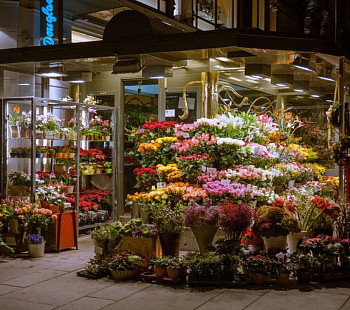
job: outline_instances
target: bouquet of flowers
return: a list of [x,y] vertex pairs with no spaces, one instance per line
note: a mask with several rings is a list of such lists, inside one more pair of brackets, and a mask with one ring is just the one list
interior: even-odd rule
[[195,202],[190,202],[188,206],[184,210],[184,225],[191,226],[217,226],[219,218],[220,212],[220,207],[216,206],[206,205],[201,205]]
[[148,189],[157,182],[156,167],[152,166],[154,167],[146,168],[136,168],[132,171],[136,176],[137,184],[134,186],[137,188]]
[[193,154],[195,155],[181,156],[178,159],[178,166],[182,173],[183,178],[190,183],[196,183],[197,181],[198,176],[201,174],[202,170],[202,166],[207,167],[213,159],[208,155],[202,154]]

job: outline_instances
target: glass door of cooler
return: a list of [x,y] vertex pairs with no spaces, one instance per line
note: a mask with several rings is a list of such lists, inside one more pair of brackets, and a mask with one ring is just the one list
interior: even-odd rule
[[2,189],[4,197],[8,196],[29,199],[34,199],[34,189],[35,177],[33,173],[34,167],[32,159],[32,155],[34,150],[33,137],[33,98],[3,99],[2,127],[3,135],[2,151],[3,157],[2,172]]

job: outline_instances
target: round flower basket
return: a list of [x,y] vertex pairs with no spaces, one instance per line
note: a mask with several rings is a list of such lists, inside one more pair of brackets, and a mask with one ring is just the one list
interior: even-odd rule
[[30,257],[35,258],[39,258],[44,256],[45,246],[46,242],[38,244],[27,244],[29,252]]
[[124,281],[133,278],[137,275],[137,270],[111,270],[111,273],[114,279],[118,281]]
[[275,237],[263,237],[263,239],[266,251],[267,251],[270,249],[277,249],[284,250],[286,245],[287,236],[279,236]]

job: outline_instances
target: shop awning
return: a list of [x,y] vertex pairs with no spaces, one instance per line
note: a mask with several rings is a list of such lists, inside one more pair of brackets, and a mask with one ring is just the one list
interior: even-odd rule
[[286,50],[328,54],[338,56],[349,56],[341,49],[331,42],[319,38],[301,37],[294,37],[279,33],[273,32],[264,32],[259,30],[225,29],[201,32],[181,33],[153,36],[138,36],[100,41],[64,44],[52,46],[42,46],[8,49],[0,50],[0,64],[34,61],[51,61],[81,58],[100,57],[156,53],[159,52],[182,51],[214,48],[231,47],[256,48],[263,49]]

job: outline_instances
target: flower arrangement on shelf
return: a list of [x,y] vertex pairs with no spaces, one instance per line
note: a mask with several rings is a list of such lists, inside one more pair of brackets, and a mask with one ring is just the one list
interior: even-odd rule
[[182,210],[184,206],[180,203],[172,206],[169,202],[162,201],[161,203],[152,204],[151,209],[151,213],[153,221],[160,234],[161,233],[178,233],[182,231],[184,215]]
[[[100,210],[107,210],[112,213],[112,208],[113,204],[112,199],[112,195],[111,191],[99,189],[100,190],[93,190],[87,189],[80,192],[79,201],[79,206],[83,211]],[[67,202],[71,203],[73,207],[75,203],[75,198],[73,194],[69,194],[66,198]]]
[[57,215],[53,215],[52,211],[48,209],[42,208],[36,206],[29,209],[29,210],[24,217],[23,221],[24,225],[24,230],[29,233],[42,233],[42,231],[47,231],[49,227],[49,223],[50,223],[57,218]]
[[148,238],[156,237],[158,234],[158,230],[153,226],[155,225],[147,224],[143,224],[142,220],[139,218],[134,218],[136,219],[131,219],[129,222],[124,224],[122,228],[122,234],[125,236],[139,237]]
[[10,150],[10,157],[13,158],[30,158],[31,156],[31,148],[27,147],[11,147]]
[[49,112],[43,115],[38,115],[36,118],[36,130],[38,131],[50,133],[57,133],[59,129],[62,122],[62,120],[53,114]]
[[42,186],[36,188],[35,197],[37,200],[42,201],[46,201],[52,204],[58,205],[62,205],[66,200],[65,196],[64,195],[59,188],[60,187],[49,185],[40,185]]
[[196,183],[197,181],[198,176],[201,174],[202,170],[202,166],[206,166],[205,167],[209,166],[213,158],[208,155],[202,154],[193,154],[195,155],[180,156],[178,159],[178,168],[182,171],[181,175],[185,180],[186,181],[190,183]]
[[250,273],[258,273],[267,274],[271,271],[272,267],[272,263],[270,258],[269,257],[265,255],[257,254],[258,255],[254,255],[244,256],[243,259],[242,265],[249,270]]
[[31,179],[29,174],[24,173],[20,171],[12,171],[8,176],[9,181],[12,186],[19,186],[30,187],[31,185]]

